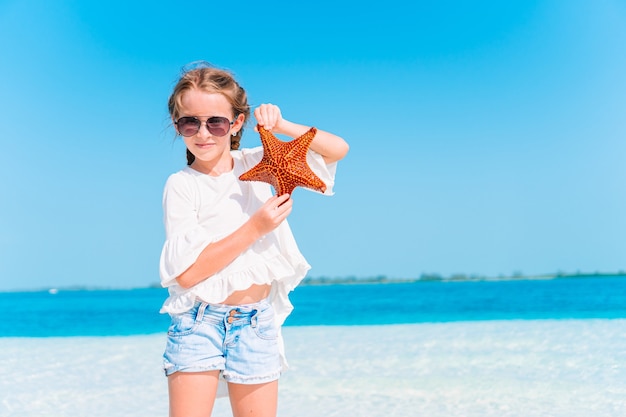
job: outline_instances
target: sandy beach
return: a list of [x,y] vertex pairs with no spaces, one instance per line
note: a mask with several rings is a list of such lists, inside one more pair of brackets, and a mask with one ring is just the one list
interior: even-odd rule
[[[376,326],[284,327],[287,352],[291,368],[281,379],[278,416],[347,416],[388,417],[395,416],[472,416],[577,417],[622,416],[626,414],[626,320],[546,320],[542,321],[495,321]],[[160,367],[165,335],[120,337],[28,338],[0,338],[0,363],[4,374],[0,382],[0,416],[12,417],[75,416],[167,416],[167,387]],[[213,416],[230,416],[228,400],[222,398],[217,404]]]

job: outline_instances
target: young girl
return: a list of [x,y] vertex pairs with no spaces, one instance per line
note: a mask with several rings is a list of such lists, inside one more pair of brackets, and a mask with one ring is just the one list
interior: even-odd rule
[[[230,73],[203,64],[183,73],[168,101],[169,112],[178,134],[182,136],[187,149],[188,167],[170,176],[165,186],[163,201],[166,239],[161,257],[160,270],[162,285],[170,290],[162,311],[170,314],[171,320],[164,360],[164,370],[168,377],[170,417],[210,416],[219,386],[226,383],[234,416],[275,416],[277,408],[278,378],[286,366],[280,327],[293,308],[287,295],[302,279],[310,267],[298,249],[286,219],[292,210],[291,195],[273,196],[271,185],[261,182],[239,181],[239,176],[259,162],[263,153],[263,148],[238,150],[243,129],[250,115],[246,94]],[[308,165],[327,185],[326,194],[332,194],[336,164],[348,151],[347,142],[335,135],[318,129],[307,155]],[[295,138],[308,131],[310,127],[286,121],[276,105],[264,104],[253,110],[257,123],[266,129]]]

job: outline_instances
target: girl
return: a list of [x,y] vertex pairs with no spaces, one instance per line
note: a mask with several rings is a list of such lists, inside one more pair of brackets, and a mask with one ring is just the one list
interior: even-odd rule
[[[188,166],[169,177],[165,186],[163,201],[166,238],[161,257],[160,270],[162,285],[170,291],[161,311],[170,313],[171,319],[164,359],[164,369],[168,378],[170,417],[210,416],[220,385],[226,385],[234,416],[275,416],[277,408],[278,378],[286,366],[280,327],[293,308],[287,295],[302,279],[310,267],[298,249],[286,219],[292,210],[291,195],[272,196],[270,184],[237,180],[239,176],[259,162],[263,153],[262,148],[238,150],[243,129],[250,116],[246,93],[229,72],[203,64],[183,73],[168,101],[169,113],[178,134],[182,136],[187,149]],[[318,129],[307,155],[308,165],[327,185],[326,194],[332,194],[336,164],[348,151],[347,142],[335,135]],[[253,110],[257,122],[266,129],[295,138],[306,132],[310,127],[286,121],[276,105],[264,104]]]

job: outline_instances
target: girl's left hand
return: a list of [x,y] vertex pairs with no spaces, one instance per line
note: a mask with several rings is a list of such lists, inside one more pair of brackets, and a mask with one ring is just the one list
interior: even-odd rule
[[254,110],[254,115],[256,119],[258,124],[262,126],[267,130],[271,130],[275,128],[280,125],[283,120],[280,109],[277,105],[269,104],[263,104],[258,107]]

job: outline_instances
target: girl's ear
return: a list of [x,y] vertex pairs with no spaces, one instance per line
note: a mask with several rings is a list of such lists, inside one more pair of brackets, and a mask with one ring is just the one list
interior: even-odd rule
[[243,126],[243,125],[245,121],[245,115],[242,113],[240,113],[235,120],[235,121],[231,130],[234,132],[239,132]]

